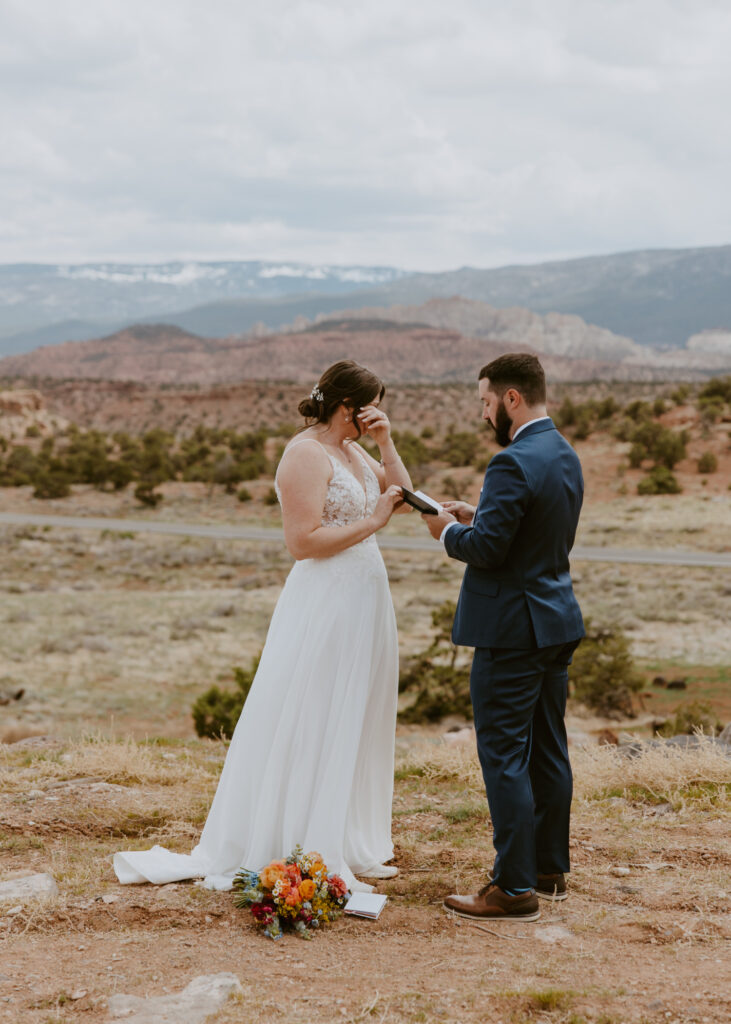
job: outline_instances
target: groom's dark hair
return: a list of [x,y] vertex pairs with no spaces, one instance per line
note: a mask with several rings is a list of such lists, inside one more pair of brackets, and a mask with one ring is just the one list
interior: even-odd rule
[[546,385],[543,367],[536,356],[526,353],[509,353],[495,359],[480,370],[479,379],[489,379],[489,388],[501,398],[509,388],[513,388],[521,394],[529,406],[544,404],[546,400]]

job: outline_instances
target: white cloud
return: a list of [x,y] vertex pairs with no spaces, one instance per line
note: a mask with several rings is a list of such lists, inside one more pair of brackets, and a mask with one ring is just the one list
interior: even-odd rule
[[509,6],[496,0],[363,0],[356,6],[333,0],[206,1],[196,0],[3,0],[0,16],[0,261],[109,259],[252,258],[395,264],[433,270],[467,263],[485,265],[648,246],[715,244],[729,241],[731,137],[726,128],[730,78],[731,12],[725,2],[674,0],[514,0]]

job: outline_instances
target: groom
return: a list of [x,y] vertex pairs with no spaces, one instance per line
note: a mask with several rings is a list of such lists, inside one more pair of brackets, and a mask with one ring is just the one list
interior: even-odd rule
[[497,855],[488,882],[475,896],[447,896],[444,906],[467,918],[496,920],[536,920],[539,915],[538,897],[566,899],[565,873],[569,870],[569,826],[572,780],[564,721],[569,663],[584,632],[581,613],[572,589],[568,558],[574,539],[584,493],[580,460],[546,414],[545,374],[537,357],[527,354],[506,354],[481,369],[478,383],[484,418],[494,429],[497,442],[506,449],[491,459],[476,510],[462,501],[446,503],[447,512],[423,517],[433,536],[442,541],[449,556],[467,564],[453,626],[453,642],[475,648],[470,683],[478,751],[485,782]]

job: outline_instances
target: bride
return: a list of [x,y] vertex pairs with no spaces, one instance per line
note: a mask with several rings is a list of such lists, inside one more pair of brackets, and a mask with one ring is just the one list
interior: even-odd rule
[[[296,844],[320,852],[329,869],[340,874],[352,891],[372,888],[354,877],[385,878],[398,872],[384,863],[392,858],[391,823],[398,668],[396,625],[386,571],[375,536],[396,510],[407,511],[401,500],[401,485],[411,488],[410,477],[395,449],[387,416],[379,407],[386,388],[376,376],[353,361],[341,361],[328,368],[299,410],[309,424],[286,446],[274,480],[282,511],[285,542],[295,561],[275,608],[259,666],[229,748],[218,787],[198,845],[190,855],[175,854],[157,845],[149,851],[115,853],[114,867],[120,883],[162,883],[203,876],[209,888],[229,889],[239,868],[258,871],[272,860],[286,857]],[[356,442],[364,430],[380,448],[380,464]]]

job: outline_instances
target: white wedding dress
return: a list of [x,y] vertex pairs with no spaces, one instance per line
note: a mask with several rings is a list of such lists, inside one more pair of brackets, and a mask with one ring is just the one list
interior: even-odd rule
[[[272,860],[285,858],[296,845],[321,852],[330,871],[340,874],[353,891],[372,888],[354,877],[392,858],[391,822],[398,667],[396,626],[387,573],[374,535],[332,557],[296,561],[287,579],[272,618],[258,670],[230,744],[218,787],[198,845],[190,855],[176,854],[158,846],[146,851],[115,853],[113,866],[120,882],[161,884],[201,876],[209,888],[228,889],[238,869],[259,870]],[[332,471],[321,524],[334,530],[372,513],[380,494],[377,478],[364,458],[364,485],[332,454]]]

